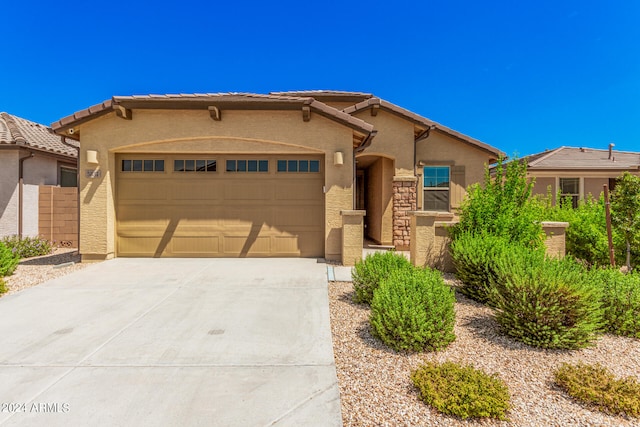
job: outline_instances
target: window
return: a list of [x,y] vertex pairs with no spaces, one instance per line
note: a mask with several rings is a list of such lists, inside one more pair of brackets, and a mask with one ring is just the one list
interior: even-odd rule
[[319,172],[320,166],[319,160],[277,160],[277,172],[292,172],[311,173],[315,173]]
[[64,167],[60,167],[59,176],[60,177],[59,182],[60,187],[77,187],[77,169],[73,168]]
[[561,196],[561,203],[564,203],[565,200],[570,197],[573,208],[577,208],[579,200],[580,194],[580,178],[559,178],[559,184]]
[[450,167],[446,166],[442,166],[434,167],[428,166],[423,168],[423,176],[424,198],[423,209],[430,211],[449,211],[450,185]]
[[164,172],[164,160],[132,160],[126,159],[122,161],[122,172]]
[[226,172],[268,172],[268,160],[226,160]]
[[217,164],[216,160],[186,159],[175,159],[174,162],[174,172],[216,172],[217,168]]

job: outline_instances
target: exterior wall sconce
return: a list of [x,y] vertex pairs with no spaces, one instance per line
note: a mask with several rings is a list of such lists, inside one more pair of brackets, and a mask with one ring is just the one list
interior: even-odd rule
[[87,150],[86,153],[87,159],[87,163],[92,164],[96,164],[100,163],[98,161],[97,155],[98,157],[98,152],[94,150]]
[[339,165],[343,165],[344,163],[344,157],[342,152],[335,152],[334,155],[334,165],[338,166]]

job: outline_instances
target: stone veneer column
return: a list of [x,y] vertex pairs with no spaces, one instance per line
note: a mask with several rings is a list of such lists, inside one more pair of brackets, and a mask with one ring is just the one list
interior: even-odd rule
[[397,250],[408,250],[410,245],[410,225],[411,221],[408,212],[417,210],[417,196],[416,191],[417,177],[411,176],[394,176],[393,181],[393,244]]

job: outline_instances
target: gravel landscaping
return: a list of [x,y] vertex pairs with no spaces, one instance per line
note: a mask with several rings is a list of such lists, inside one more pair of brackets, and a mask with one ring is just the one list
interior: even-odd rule
[[[529,347],[500,334],[497,323],[493,320],[490,309],[461,295],[457,295],[455,341],[445,350],[435,353],[402,354],[389,349],[371,335],[369,324],[369,307],[352,303],[353,287],[350,282],[330,282],[329,287],[330,309],[334,351],[341,397],[344,426],[626,426],[639,426],[640,420],[626,417],[603,414],[573,401],[553,384],[552,371],[563,362],[599,363],[608,368],[617,376],[634,376],[640,380],[640,340],[609,335],[602,336],[593,347],[577,351],[543,350]],[[471,365],[490,374],[496,374],[505,381],[510,390],[512,408],[508,414],[509,421],[485,420],[462,420],[440,414],[420,401],[409,377],[411,372],[424,361],[444,362],[449,361]],[[457,285],[450,276],[446,282]]]
[[[77,249],[62,248],[58,248],[51,254],[38,257],[28,258],[21,260],[16,270],[12,276],[3,278],[7,284],[8,292],[0,296],[8,295],[39,284],[51,279],[57,278],[86,267],[87,264],[81,264],[79,255]],[[64,266],[62,264],[73,263],[72,265]]]

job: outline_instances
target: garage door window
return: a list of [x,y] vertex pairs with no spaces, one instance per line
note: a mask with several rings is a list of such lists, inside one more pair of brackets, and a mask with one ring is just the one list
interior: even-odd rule
[[216,172],[217,168],[217,164],[216,160],[188,159],[175,159],[174,162],[174,172]]
[[268,172],[268,160],[226,160],[226,172]]
[[304,173],[308,172],[313,173],[318,173],[320,164],[318,160],[277,160],[277,168],[278,172],[300,172]]
[[122,162],[122,172],[164,172],[164,160],[137,160],[124,159]]

